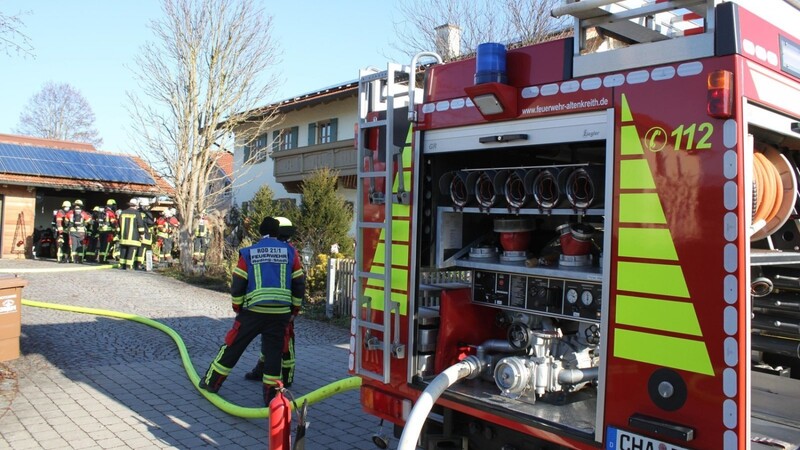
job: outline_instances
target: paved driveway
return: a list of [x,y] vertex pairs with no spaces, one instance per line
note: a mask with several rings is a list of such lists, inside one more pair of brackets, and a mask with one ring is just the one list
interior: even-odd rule
[[[24,306],[22,312],[21,358],[0,364],[0,448],[88,449],[99,448],[267,448],[266,419],[244,419],[226,414],[207,401],[190,382],[184,370],[176,344],[167,335],[151,327],[126,320]],[[22,295],[25,299],[126,312],[157,320],[176,330],[183,337],[196,372],[203,373],[215,355],[233,319],[229,296],[150,273],[108,270],[29,272],[19,274],[29,282]],[[346,368],[349,331],[299,316],[296,326],[297,371],[292,391],[297,397],[348,375]],[[310,406],[306,449],[372,449],[371,434],[377,430],[378,420],[361,412],[357,390],[351,390]],[[244,380],[242,375],[255,364],[259,351],[255,342],[237,365],[219,394],[227,400],[242,407],[261,407],[261,384]],[[0,271],[51,270],[78,267],[46,261],[0,259]]]

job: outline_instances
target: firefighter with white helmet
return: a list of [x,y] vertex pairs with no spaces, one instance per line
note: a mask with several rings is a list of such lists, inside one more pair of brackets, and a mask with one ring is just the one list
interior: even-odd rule
[[141,245],[141,236],[144,232],[144,223],[138,208],[139,202],[137,198],[133,198],[128,202],[129,207],[121,212],[119,219],[120,230],[119,235],[120,253],[119,264],[119,268],[123,270],[135,267],[137,251]]
[[97,260],[101,263],[107,263],[109,258],[113,252],[115,234],[118,228],[117,207],[115,199],[108,199],[104,208],[98,214],[98,221],[97,221],[99,237],[98,238]]
[[70,261],[69,238],[66,225],[66,215],[71,209],[72,205],[70,201],[66,200],[62,202],[61,209],[54,212],[54,223],[57,239],[57,259],[59,263],[66,263]]
[[197,263],[205,260],[205,256],[209,243],[209,237],[207,215],[204,210],[200,215],[194,232],[193,255],[193,262]]
[[144,227],[144,231],[140,236],[141,245],[138,249],[135,268],[139,270],[145,270],[146,255],[148,251],[152,252],[153,242],[153,233],[156,222],[150,209],[150,202],[148,198],[143,197],[139,199],[139,209]]
[[156,224],[157,233],[159,244],[159,260],[168,263],[172,262],[172,250],[174,241],[173,237],[179,225],[179,223],[175,215],[175,208],[169,208],[164,210],[161,216],[157,219]]
[[86,234],[89,225],[91,224],[92,218],[90,214],[83,210],[83,201],[79,199],[73,202],[73,208],[66,213],[65,220],[69,235],[70,251],[72,262],[77,263],[82,263],[83,259]]

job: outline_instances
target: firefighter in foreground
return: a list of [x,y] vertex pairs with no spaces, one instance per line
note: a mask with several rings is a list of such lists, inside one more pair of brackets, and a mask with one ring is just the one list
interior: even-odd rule
[[232,278],[231,292],[233,310],[237,314],[233,326],[227,334],[223,345],[204,376],[200,380],[199,387],[213,393],[217,392],[251,341],[260,334],[262,338],[262,352],[265,356],[264,371],[262,378],[264,404],[268,405],[277,392],[276,388],[281,377],[281,357],[286,327],[299,311],[305,292],[305,280],[300,257],[291,245],[275,238],[279,233],[279,223],[275,218],[266,217],[258,228],[262,238],[255,244],[240,250],[238,263]]
[[[281,377],[284,387],[291,387],[296,366],[295,353],[294,319],[290,321],[286,328],[284,335],[284,340],[282,352],[281,373]],[[279,223],[278,239],[291,245],[289,241],[295,233],[295,229],[291,221],[285,217],[276,217]],[[251,371],[245,374],[245,379],[250,380],[261,380],[263,375],[265,358],[264,353],[262,352],[256,365]]]
[[128,267],[137,268],[136,261],[137,252],[141,245],[141,236],[144,232],[144,223],[138,208],[138,199],[132,198],[129,202],[129,207],[121,212],[119,220],[120,228],[120,232],[119,241],[120,247],[119,268],[124,270]]

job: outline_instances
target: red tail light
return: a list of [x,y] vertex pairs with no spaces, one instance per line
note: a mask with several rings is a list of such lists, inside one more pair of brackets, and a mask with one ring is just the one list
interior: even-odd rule
[[394,423],[401,423],[405,421],[410,410],[411,403],[409,400],[375,389],[370,386],[362,386],[361,391],[361,396],[362,404],[367,411],[379,417],[384,418]]
[[707,112],[709,116],[723,119],[733,117],[733,76],[732,72],[721,70],[712,72],[708,75]]

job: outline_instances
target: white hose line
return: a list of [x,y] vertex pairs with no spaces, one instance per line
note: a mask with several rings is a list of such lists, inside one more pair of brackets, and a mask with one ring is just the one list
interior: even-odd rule
[[412,409],[403,430],[398,446],[398,450],[415,450],[421,430],[436,400],[451,386],[461,379],[476,374],[480,371],[480,363],[477,358],[472,356],[451,366],[436,376],[422,393]]

